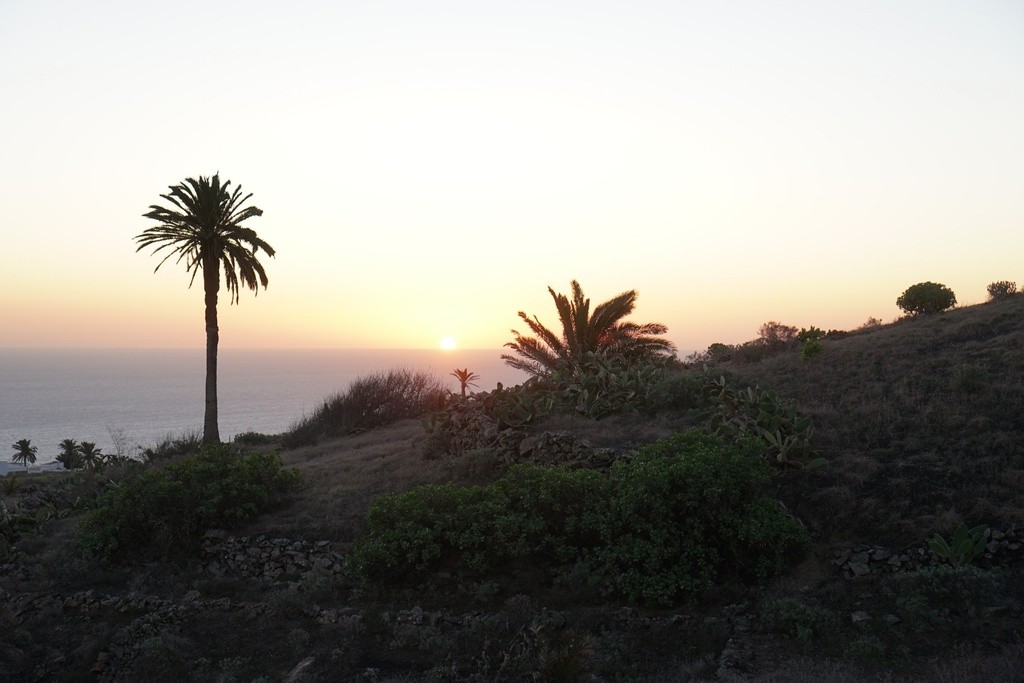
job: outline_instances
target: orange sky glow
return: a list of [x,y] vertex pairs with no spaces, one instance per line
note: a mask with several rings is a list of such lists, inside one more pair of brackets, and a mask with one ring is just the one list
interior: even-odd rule
[[520,328],[519,309],[556,324],[548,286],[565,293],[576,278],[595,304],[630,288],[640,291],[636,322],[662,322],[683,351],[752,339],[763,321],[849,330],[872,316],[888,321],[900,314],[894,300],[908,285],[927,280],[945,283],[963,304],[983,302],[988,282],[1024,278],[1024,5],[1016,2],[690,3],[669,2],[375,3],[179,3],[165,7],[108,0],[77,6],[44,0],[0,5],[0,78],[7,102],[0,110],[0,230],[5,258],[0,284],[4,347],[200,347],[204,342],[201,282],[189,290],[184,268],[135,251],[132,237],[150,225],[142,215],[172,183],[216,172],[242,186],[265,213],[250,224],[278,253],[265,262],[271,286],[231,307],[221,297],[221,345],[230,348],[435,348],[448,336],[461,348],[499,348]]

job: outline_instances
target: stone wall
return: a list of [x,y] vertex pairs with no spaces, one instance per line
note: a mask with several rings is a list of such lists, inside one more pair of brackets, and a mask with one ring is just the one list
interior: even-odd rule
[[[924,567],[945,565],[948,561],[939,557],[924,543],[918,543],[896,551],[875,545],[862,545],[836,552],[833,563],[846,578],[851,579],[871,575],[911,571]],[[1004,531],[988,529],[985,534],[987,542],[985,552],[975,561],[981,567],[1004,566],[1021,562],[1024,557],[1024,531],[1014,528]]]
[[343,556],[333,550],[329,541],[320,540],[314,542],[262,536],[250,537],[229,537],[225,531],[215,530],[207,533],[203,539],[201,571],[209,576],[246,578],[270,581],[295,581],[305,574],[314,571],[330,575],[342,575],[346,569]]

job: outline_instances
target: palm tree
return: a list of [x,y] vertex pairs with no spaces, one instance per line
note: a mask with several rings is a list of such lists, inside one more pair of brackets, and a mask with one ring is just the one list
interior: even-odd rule
[[61,463],[65,469],[75,469],[82,466],[82,457],[81,446],[73,439],[63,439],[60,444],[61,452],[55,459]]
[[466,395],[467,386],[478,386],[475,381],[480,378],[476,373],[468,371],[468,369],[456,369],[449,374],[460,381],[461,394],[464,398]]
[[623,321],[634,309],[638,295],[634,289],[624,292],[596,306],[591,313],[589,298],[585,298],[579,282],[572,280],[572,300],[548,287],[557,309],[563,332],[558,335],[543,325],[536,316],[531,317],[521,310],[518,314],[536,336],[526,336],[513,329],[514,341],[504,344],[518,355],[503,354],[501,358],[510,366],[540,377],[581,360],[588,354],[617,355],[630,360],[651,360],[671,357],[675,350],[674,344],[658,336],[667,333],[667,327],[658,323],[637,324]]
[[240,185],[231,191],[231,181],[221,183],[218,173],[211,177],[187,178],[182,184],[170,186],[170,193],[160,196],[175,206],[170,209],[153,204],[144,216],[159,222],[158,226],[148,228],[134,238],[138,243],[137,252],[153,245],[155,254],[165,249],[170,249],[157,266],[154,272],[171,256],[177,255],[176,263],[185,260],[187,271],[191,273],[190,288],[198,272],[202,270],[205,296],[206,360],[205,408],[203,443],[219,443],[217,391],[217,352],[219,340],[217,309],[221,265],[224,270],[224,281],[232,303],[238,303],[240,285],[258,293],[258,285],[266,287],[269,282],[257,255],[261,249],[272,258],[276,252],[250,228],[242,225],[245,220],[263,215],[262,210],[254,206],[242,206],[252,195],[243,196]]
[[80,446],[81,462],[87,467],[94,469],[103,461],[104,457],[102,453],[102,449],[97,448],[95,443],[83,441]]
[[31,445],[29,439],[20,439],[11,447],[18,452],[12,458],[13,463],[21,462],[27,470],[29,463],[35,464],[36,460],[37,447]]

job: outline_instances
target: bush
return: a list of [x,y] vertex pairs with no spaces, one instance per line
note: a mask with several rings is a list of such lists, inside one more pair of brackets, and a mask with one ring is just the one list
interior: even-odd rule
[[1000,300],[1014,296],[1017,292],[1017,286],[1015,282],[1009,281],[997,281],[987,285],[987,290],[990,300],[995,301]]
[[297,471],[284,469],[277,454],[240,455],[224,444],[205,446],[200,453],[160,469],[151,469],[136,479],[126,481],[104,493],[96,509],[91,511],[83,523],[82,546],[87,555],[106,561],[129,558],[136,555],[166,558],[196,550],[204,532],[212,528],[236,526],[279,504],[288,490],[298,481]]
[[141,456],[146,463],[155,463],[179,458],[179,457],[198,453],[202,445],[202,435],[197,431],[190,431],[176,437],[168,433],[161,442],[153,446],[141,450]]
[[326,399],[312,416],[304,417],[283,436],[282,444],[288,448],[312,444],[321,439],[344,435],[367,429],[384,426],[402,419],[422,416],[443,404],[448,392],[443,382],[430,373],[401,369],[393,369],[357,379],[344,391]]
[[369,531],[354,547],[350,564],[362,577],[387,582],[421,578],[454,561],[477,578],[502,571],[511,563],[528,559],[535,562],[567,561],[596,542],[595,530],[584,531],[584,525],[596,526],[595,516],[608,483],[602,474],[588,470],[568,470],[518,464],[496,483],[486,486],[426,485],[402,494],[385,495],[374,502],[367,515]]
[[269,445],[275,442],[278,437],[273,435],[264,434],[252,431],[236,434],[232,440],[234,444],[252,447]]
[[349,565],[365,580],[418,582],[439,569],[457,569],[475,581],[499,574],[509,576],[516,567],[543,571],[550,578],[574,566],[595,577],[603,591],[639,602],[667,604],[723,579],[763,580],[778,573],[787,561],[806,546],[806,531],[766,494],[770,471],[751,445],[731,445],[719,438],[695,430],[643,448],[634,460],[618,462],[607,475],[594,471],[518,465],[492,485],[472,487],[426,486],[378,499],[367,514],[369,532],[355,544]]
[[766,494],[771,472],[758,454],[759,446],[749,440],[733,445],[716,436],[693,430],[642,448],[635,460],[617,463],[611,473],[613,489],[604,526],[604,544],[596,551],[598,569],[615,592],[637,602],[667,604],[726,579],[763,581],[779,573],[786,563],[806,547],[806,531]]
[[821,342],[816,339],[813,339],[803,342],[800,353],[802,360],[810,360],[820,355],[824,348]]
[[909,315],[930,314],[944,311],[956,305],[957,301],[954,292],[944,285],[931,282],[923,282],[911,286],[898,297],[896,303],[899,308]]

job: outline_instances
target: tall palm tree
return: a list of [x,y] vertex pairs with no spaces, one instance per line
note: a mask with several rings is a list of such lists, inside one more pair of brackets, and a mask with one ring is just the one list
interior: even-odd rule
[[138,242],[137,252],[153,245],[155,254],[165,249],[169,250],[154,271],[170,258],[177,255],[176,262],[185,261],[187,271],[191,273],[190,288],[198,272],[202,270],[205,296],[206,360],[205,409],[203,443],[219,443],[217,391],[217,355],[219,336],[217,308],[221,266],[231,303],[238,303],[240,285],[258,293],[258,286],[267,287],[268,279],[257,255],[260,249],[273,258],[275,251],[250,228],[241,224],[248,219],[262,215],[264,211],[254,206],[242,206],[253,194],[243,196],[241,185],[231,191],[231,181],[221,183],[218,173],[211,177],[187,178],[182,184],[171,186],[169,194],[160,195],[175,208],[152,205],[144,216],[159,222],[158,226],[148,228],[134,238]]
[[675,349],[674,344],[658,336],[667,333],[667,327],[658,323],[640,324],[622,321],[634,310],[638,294],[634,289],[624,292],[598,305],[591,311],[589,298],[585,298],[579,283],[571,281],[572,299],[547,288],[554,301],[562,328],[560,336],[542,324],[536,316],[531,317],[521,310],[518,314],[536,336],[526,336],[513,329],[514,341],[504,344],[514,351],[516,355],[503,354],[501,358],[510,366],[527,372],[535,376],[546,376],[555,370],[580,360],[590,353],[621,356],[630,360],[648,360],[671,357]]
[[30,439],[20,439],[11,447],[18,452],[11,458],[13,463],[21,462],[27,470],[29,463],[35,464],[36,460],[37,447],[31,446]]
[[105,459],[101,449],[96,447],[96,443],[83,441],[79,448],[83,465],[91,469],[95,469]]
[[81,446],[73,439],[63,439],[60,444],[61,452],[55,459],[61,463],[65,469],[76,469],[82,466],[82,455]]

